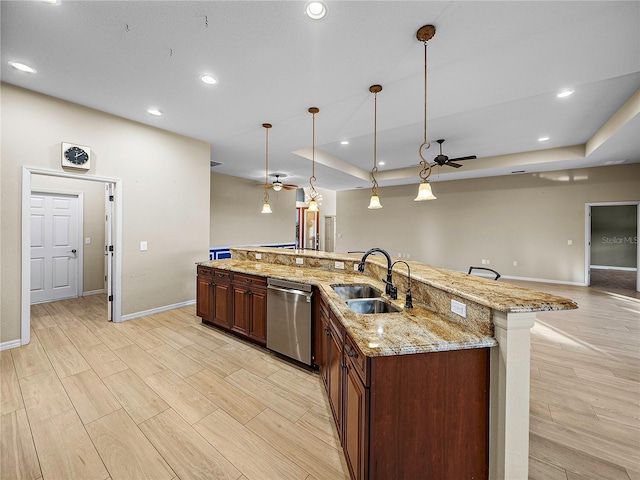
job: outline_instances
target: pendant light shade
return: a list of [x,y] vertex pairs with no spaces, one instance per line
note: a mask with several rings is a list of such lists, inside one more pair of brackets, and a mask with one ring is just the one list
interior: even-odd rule
[[269,129],[272,128],[272,124],[265,123],[261,125],[265,128],[266,139],[265,154],[265,173],[264,196],[264,202],[261,214],[271,214],[272,212],[269,202],[268,187],[268,162],[269,140],[268,136],[269,132]]
[[419,155],[421,159],[420,163],[421,169],[419,175],[421,179],[417,197],[413,200],[418,201],[432,200],[436,199],[427,180],[431,173],[431,167],[422,153],[431,146],[427,139],[427,43],[435,34],[435,27],[432,25],[425,25],[418,30],[416,36],[418,40],[424,42],[424,139],[418,150]]
[[374,136],[373,159],[373,167],[371,171],[372,191],[372,195],[367,209],[381,209],[382,207],[378,194],[378,184],[375,177],[375,173],[378,171],[377,164],[377,95],[382,89],[382,85],[372,85],[369,89],[370,92],[374,94]]
[[315,212],[319,211],[318,206],[316,199],[318,194],[313,183],[316,179],[315,174],[315,124],[316,114],[319,113],[319,109],[316,107],[309,107],[308,112],[312,114],[313,122],[312,152],[312,174],[309,180],[310,188],[309,194],[310,198],[308,207],[308,211]]
[[420,183],[417,197],[413,200],[418,201],[433,200],[437,198],[433,194],[430,183],[426,182]]

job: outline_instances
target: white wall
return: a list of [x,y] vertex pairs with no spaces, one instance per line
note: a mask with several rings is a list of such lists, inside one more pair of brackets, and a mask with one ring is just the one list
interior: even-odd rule
[[295,219],[296,213],[295,190],[283,190],[276,192],[269,190],[269,199],[273,214],[261,214],[264,199],[263,186],[254,181],[211,172],[210,219],[210,247],[224,246],[295,242]]
[[335,251],[366,250],[375,246],[387,249],[393,256],[410,254],[410,259],[463,272],[471,266],[481,266],[482,258],[491,261],[488,266],[507,276],[583,284],[585,279],[585,203],[635,201],[640,200],[640,164],[633,164],[575,170],[433,183],[433,189],[438,200],[414,203],[418,185],[379,188],[379,193],[383,206],[381,210],[367,210],[370,189],[337,192],[337,217],[338,237]]
[[[202,142],[6,84],[1,84],[1,153],[2,157],[1,200],[2,211],[0,264],[0,343],[20,339],[21,267],[21,172],[23,166],[27,166],[60,171],[60,144],[64,141],[88,146],[92,149],[91,168],[86,174],[121,179],[123,188],[123,227],[122,316],[195,299],[195,262],[208,259],[209,241],[209,177],[210,145]],[[139,241],[148,241],[148,252],[139,251]]]

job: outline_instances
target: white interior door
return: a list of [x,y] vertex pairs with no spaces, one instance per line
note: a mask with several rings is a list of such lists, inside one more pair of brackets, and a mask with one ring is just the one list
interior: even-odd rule
[[70,195],[39,193],[31,193],[31,255],[30,278],[31,288],[30,292],[32,304],[77,297],[78,293],[79,258],[78,251],[80,247],[78,240],[79,236],[79,201],[78,196]]

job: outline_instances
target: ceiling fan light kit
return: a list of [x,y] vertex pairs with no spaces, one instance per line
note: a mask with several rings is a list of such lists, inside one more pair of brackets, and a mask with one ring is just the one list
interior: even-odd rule
[[367,209],[381,209],[382,207],[378,194],[378,184],[374,174],[378,171],[377,164],[377,94],[382,91],[382,86],[377,84],[369,87],[369,91],[374,94],[374,137],[373,160],[373,167],[371,171],[372,191],[372,195]]
[[419,174],[421,181],[417,196],[413,201],[423,201],[436,199],[427,180],[431,173],[431,167],[423,155],[423,150],[429,149],[430,145],[427,139],[427,43],[435,34],[436,28],[432,25],[425,25],[418,30],[415,37],[420,41],[424,43],[424,139],[418,150],[419,155],[421,159],[420,164],[422,168]]

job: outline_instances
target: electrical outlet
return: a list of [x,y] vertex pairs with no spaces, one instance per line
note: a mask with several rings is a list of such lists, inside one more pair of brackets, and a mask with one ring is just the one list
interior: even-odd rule
[[261,260],[262,257],[261,253],[256,253],[255,255],[255,259],[257,260]]
[[358,263],[354,263],[353,267],[354,271],[358,272]]
[[140,251],[147,251],[148,247],[148,245],[146,241],[141,241],[140,244]]
[[567,245],[571,246],[573,242],[571,241],[573,240],[567,240]]
[[486,259],[482,259],[482,261],[481,261],[483,265],[487,264],[487,260]]
[[486,261],[487,266],[489,263],[490,265],[490,261],[488,258]]
[[402,253],[398,253],[397,256],[398,258],[402,258],[403,254],[402,256]]
[[334,264],[334,266],[337,270],[338,269],[344,270],[345,267],[344,262],[338,261],[337,260]]
[[513,266],[517,267],[518,266],[518,262],[517,261],[513,261]]
[[91,240],[88,236],[86,239],[85,237],[85,243],[86,245],[90,245],[91,244]]
[[451,311],[456,314],[466,318],[466,304],[459,302],[455,300],[451,299]]
[[405,255],[408,260],[410,258],[410,254],[408,253]]
[[304,258],[300,257],[296,257],[296,264],[301,265],[305,264],[304,263]]

